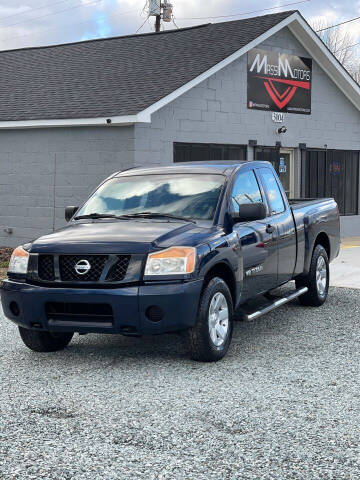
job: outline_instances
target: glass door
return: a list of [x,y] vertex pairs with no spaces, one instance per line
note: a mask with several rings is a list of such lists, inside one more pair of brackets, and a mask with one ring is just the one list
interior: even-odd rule
[[280,179],[287,195],[290,198],[294,197],[294,150],[292,149],[279,148],[275,147],[256,147],[255,152],[255,159],[268,161],[272,164]]
[[293,150],[287,149],[280,149],[278,165],[275,168],[278,174],[288,198],[294,197],[293,167]]

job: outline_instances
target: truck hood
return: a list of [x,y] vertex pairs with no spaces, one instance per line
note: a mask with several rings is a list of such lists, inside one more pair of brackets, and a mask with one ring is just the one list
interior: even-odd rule
[[123,253],[146,253],[157,248],[167,248],[172,245],[195,246],[208,241],[216,235],[217,229],[211,226],[210,228],[199,226],[193,223],[155,221],[143,220],[129,220],[125,221],[117,220],[100,220],[71,223],[65,227],[47,235],[43,236],[32,242],[31,252],[38,253],[98,254]]

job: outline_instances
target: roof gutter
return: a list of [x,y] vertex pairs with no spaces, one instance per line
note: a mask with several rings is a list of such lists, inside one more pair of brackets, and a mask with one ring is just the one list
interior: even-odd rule
[[33,120],[9,121],[0,121],[0,129],[18,129],[41,128],[66,127],[75,127],[98,126],[125,126],[140,122],[145,123],[151,123],[151,115],[146,113],[141,112],[135,115],[116,116],[108,117],[89,118],[67,119],[55,119]]

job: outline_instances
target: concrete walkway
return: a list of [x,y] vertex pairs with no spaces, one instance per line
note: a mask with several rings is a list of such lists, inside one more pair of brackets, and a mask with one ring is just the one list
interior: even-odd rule
[[360,289],[360,236],[350,237],[342,239],[341,251],[339,255],[330,266],[330,285],[332,286],[356,288]]
[[350,237],[360,237],[360,215],[356,215],[358,216],[344,216],[340,217],[340,228],[341,238],[346,239]]

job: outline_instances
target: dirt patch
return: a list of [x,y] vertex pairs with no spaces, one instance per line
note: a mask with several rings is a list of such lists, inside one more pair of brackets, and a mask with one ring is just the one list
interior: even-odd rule
[[6,276],[7,271],[10,259],[13,249],[9,247],[0,247],[0,280],[4,279]]
[[1,281],[1,280],[5,279],[7,274],[7,268],[0,268],[0,283]]

